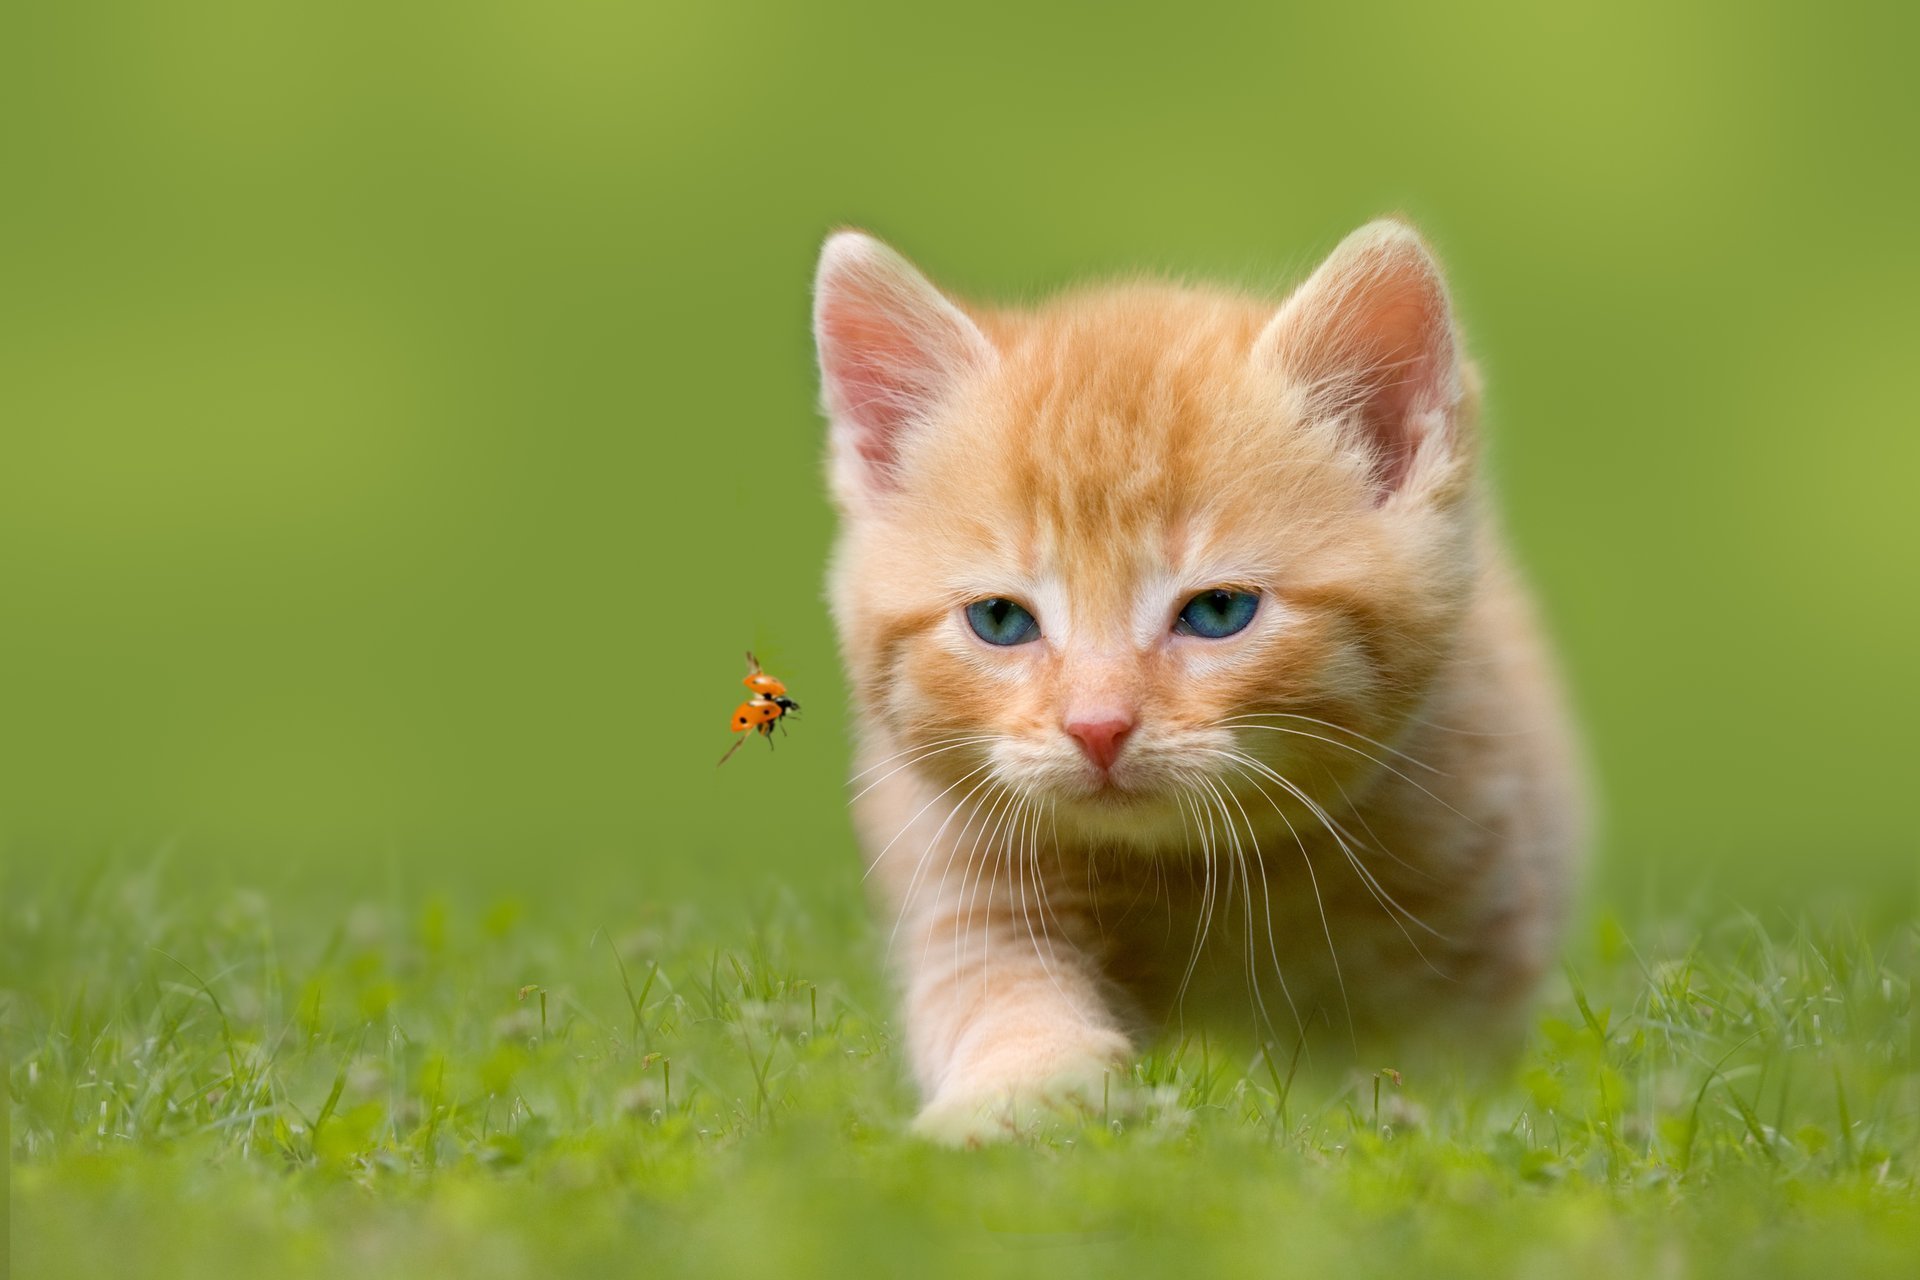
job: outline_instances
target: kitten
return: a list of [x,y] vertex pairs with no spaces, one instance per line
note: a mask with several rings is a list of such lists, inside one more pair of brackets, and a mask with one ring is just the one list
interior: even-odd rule
[[966,1141],[1005,1133],[1032,1104],[1099,1095],[1101,1074],[1131,1053],[1131,1036],[1216,1004],[1260,1036],[1348,1046],[1418,1028],[1480,1043],[1507,1035],[1555,946],[1582,840],[1580,773],[1550,659],[1490,518],[1475,462],[1476,376],[1463,357],[1442,273],[1413,229],[1387,220],[1359,229],[1279,307],[1227,291],[1143,282],[1071,293],[1028,311],[963,307],[873,237],[847,230],[827,240],[817,271],[814,321],[830,435],[830,485],[842,519],[829,590],[858,708],[854,814],[905,991],[907,1037],[927,1134]]

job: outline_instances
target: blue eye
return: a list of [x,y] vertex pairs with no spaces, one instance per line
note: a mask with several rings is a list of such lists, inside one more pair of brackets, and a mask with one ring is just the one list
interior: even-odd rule
[[1036,620],[1026,608],[1009,599],[995,597],[973,602],[966,607],[966,617],[975,634],[988,643],[1001,646],[1012,646],[1038,639],[1041,634]]
[[1212,639],[1223,638],[1243,630],[1254,617],[1259,601],[1258,594],[1218,589],[1201,593],[1186,603],[1173,627],[1174,634],[1191,635]]

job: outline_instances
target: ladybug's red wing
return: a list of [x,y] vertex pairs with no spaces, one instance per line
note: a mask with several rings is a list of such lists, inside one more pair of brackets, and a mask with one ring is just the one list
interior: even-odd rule
[[734,723],[740,729],[759,727],[779,718],[783,712],[779,705],[771,699],[757,696],[739,707],[735,712]]
[[[797,705],[785,698],[785,685],[777,679],[762,672],[752,652],[746,654],[750,672],[742,682],[756,695],[738,706],[732,716],[729,727],[734,733],[743,734],[755,730],[771,738],[775,724],[791,709],[797,709]],[[739,737],[722,757],[719,763],[724,764],[746,739]]]

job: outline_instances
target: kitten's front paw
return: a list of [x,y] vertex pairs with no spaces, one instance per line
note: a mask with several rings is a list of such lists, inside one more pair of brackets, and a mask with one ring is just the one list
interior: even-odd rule
[[1054,1123],[1077,1125],[1098,1114],[1104,1082],[1100,1073],[1023,1086],[1003,1088],[984,1093],[943,1093],[927,1103],[912,1124],[914,1134],[945,1146],[976,1148],[989,1143],[1033,1136]]
[[944,1145],[974,1148],[988,1143],[1032,1136],[1056,1122],[1076,1126],[1097,1114],[1110,1085],[1117,1085],[1128,1046],[1119,1035],[1106,1035],[1089,1045],[1066,1053],[1000,1054],[969,1069],[955,1071],[924,1107],[912,1125],[916,1135]]

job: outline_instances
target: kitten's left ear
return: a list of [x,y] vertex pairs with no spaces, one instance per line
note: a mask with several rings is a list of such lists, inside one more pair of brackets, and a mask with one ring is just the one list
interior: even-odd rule
[[905,259],[877,239],[855,230],[833,234],[823,248],[815,281],[814,330],[821,372],[824,405],[831,422],[831,479],[839,500],[856,508],[870,504],[897,486],[903,439],[966,379],[994,364],[996,353],[976,324]]
[[1407,488],[1458,453],[1470,406],[1465,404],[1471,373],[1463,368],[1445,283],[1437,264],[1414,229],[1397,220],[1379,220],[1351,233],[1282,307],[1255,342],[1254,358],[1277,367],[1303,397],[1309,419],[1342,424],[1371,456],[1376,504]]

